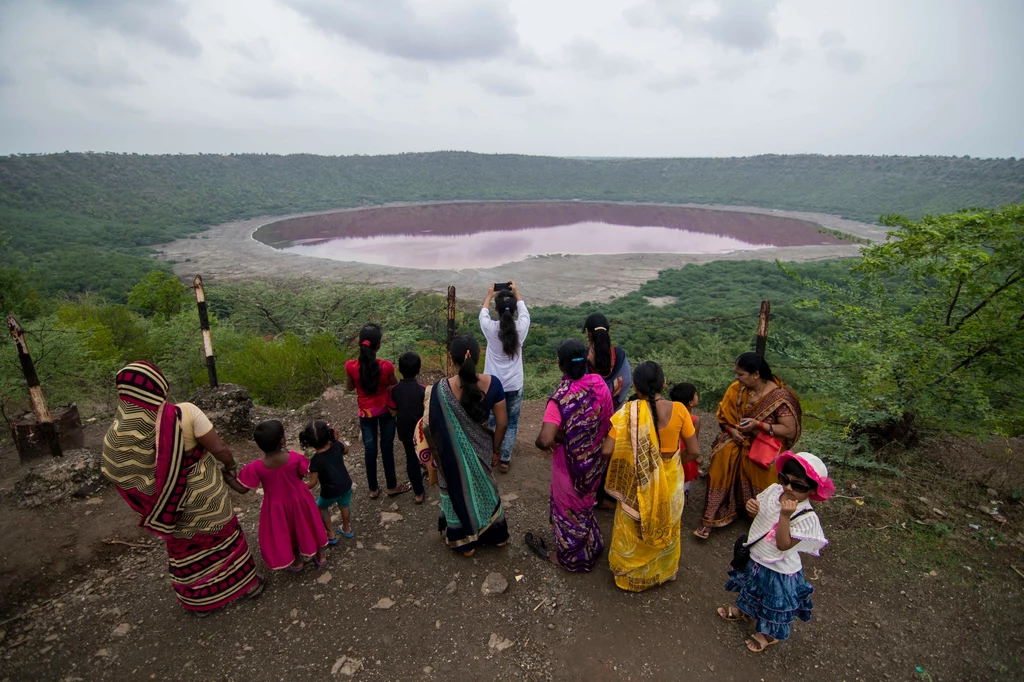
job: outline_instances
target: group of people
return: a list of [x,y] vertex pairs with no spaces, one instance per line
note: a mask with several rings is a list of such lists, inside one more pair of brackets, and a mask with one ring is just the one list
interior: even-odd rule
[[[252,436],[265,455],[239,471],[232,452],[200,410],[189,403],[168,403],[166,380],[155,366],[137,361],[116,375],[120,406],[104,442],[103,470],[142,519],[139,525],[166,540],[173,586],[183,606],[202,616],[243,596],[257,597],[264,587],[225,488],[242,493],[263,486],[259,542],[269,568],[300,572],[307,560],[326,565],[326,548],[354,535],[349,508],[353,486],[343,458],[349,450],[324,420],[309,423],[298,438],[311,457],[287,449],[284,426],[276,420],[258,423]],[[609,320],[597,312],[584,322],[585,341],[566,338],[556,349],[562,379],[548,398],[536,446],[551,456],[550,518],[554,543],[549,549],[545,533],[526,532],[524,543],[542,559],[572,572],[591,572],[607,546],[608,564],[619,589],[641,591],[676,579],[680,558],[682,514],[689,482],[698,477],[700,419],[690,413],[700,398],[691,383],[668,387],[662,367],[651,361],[631,367],[624,350],[611,343]],[[426,387],[417,382],[421,361],[413,352],[399,357],[400,382],[390,361],[377,358],[383,331],[371,323],[359,333],[359,357],[346,364],[346,386],[356,391],[369,497],[414,493],[417,504],[425,500],[424,473],[440,490],[438,531],[451,549],[470,557],[483,545],[505,546],[510,536],[495,472],[509,472],[524,390],[522,348],[530,327],[530,313],[514,283],[488,292],[478,318],[487,347],[481,373],[479,343],[470,335],[455,336],[448,349],[455,372]],[[749,533],[736,541],[727,589],[738,593],[736,605],[717,609],[726,621],[754,620],[757,627],[745,645],[756,653],[788,637],[794,618],[810,619],[812,589],[803,576],[800,553],[818,554],[827,542],[809,500],[825,500],[835,491],[823,461],[811,454],[791,452],[801,430],[800,401],[755,352],[737,358],[734,383],[727,389],[716,414],[720,431],[711,449],[702,525],[693,532],[700,540],[735,520],[741,509],[752,521]],[[393,451],[396,431],[406,453],[408,482],[398,483]],[[603,539],[596,510],[615,507],[611,542]],[[378,450],[384,465],[385,487],[378,485]],[[335,528],[329,511],[338,506],[342,525]]]

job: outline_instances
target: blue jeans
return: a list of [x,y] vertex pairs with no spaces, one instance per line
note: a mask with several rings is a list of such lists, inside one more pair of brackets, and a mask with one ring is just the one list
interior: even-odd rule
[[359,420],[365,458],[367,480],[370,492],[378,491],[377,465],[378,461],[378,442],[383,461],[387,488],[393,491],[397,486],[397,482],[394,458],[394,441],[396,429],[395,419],[389,412],[377,417],[360,417]]
[[[501,461],[505,463],[510,463],[513,449],[516,440],[518,429],[518,425],[522,404],[522,390],[505,391],[505,401],[508,419],[508,426],[502,442],[501,453]],[[491,428],[495,428],[495,422],[493,412],[490,417],[490,424]]]

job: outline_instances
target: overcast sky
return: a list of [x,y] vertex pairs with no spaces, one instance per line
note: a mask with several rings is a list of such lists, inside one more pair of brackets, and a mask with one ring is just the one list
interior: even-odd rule
[[738,156],[764,153],[913,154],[1024,157],[1024,1],[1015,0],[0,0],[0,153],[61,151],[386,153],[448,149],[577,156]]

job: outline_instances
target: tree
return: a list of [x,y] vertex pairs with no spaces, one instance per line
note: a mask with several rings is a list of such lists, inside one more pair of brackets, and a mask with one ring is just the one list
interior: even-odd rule
[[140,312],[150,315],[157,315],[166,320],[180,312],[185,294],[185,288],[178,278],[162,270],[155,270],[148,273],[144,279],[131,289],[128,295],[128,302],[131,307]]
[[843,361],[860,362],[855,373],[858,413],[845,415],[865,431],[881,439],[912,439],[923,424],[977,432],[1015,433],[1024,428],[1024,407],[1017,378],[1024,373],[1024,203],[993,210],[973,209],[913,221],[897,215],[883,216],[882,223],[892,229],[886,242],[863,248],[861,261],[852,268],[854,283],[846,288],[805,280],[824,294],[822,302],[842,324],[838,345],[846,344]]

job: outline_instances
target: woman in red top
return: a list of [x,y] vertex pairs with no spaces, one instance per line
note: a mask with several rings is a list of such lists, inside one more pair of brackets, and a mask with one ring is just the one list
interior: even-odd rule
[[393,496],[410,491],[410,483],[397,484],[394,457],[395,420],[388,408],[391,387],[397,383],[393,363],[377,359],[376,354],[380,347],[382,333],[379,326],[371,323],[363,327],[359,335],[359,359],[346,362],[346,386],[348,390],[356,390],[360,426],[365,458],[367,480],[371,498],[376,499],[380,494],[377,473],[378,442],[383,461],[388,496]]

